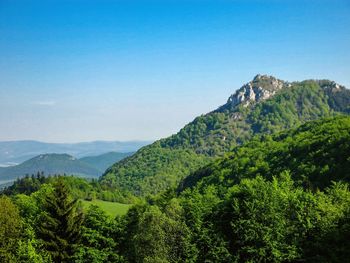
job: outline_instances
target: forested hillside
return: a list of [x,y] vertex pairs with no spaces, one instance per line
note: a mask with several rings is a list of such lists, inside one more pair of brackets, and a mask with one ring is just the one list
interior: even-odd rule
[[237,147],[231,152],[224,157],[200,169],[183,180],[179,187],[179,191],[196,186],[197,189],[203,189],[209,186],[218,187],[221,194],[225,194],[225,189],[237,183],[244,178],[254,178],[257,176],[262,176],[270,180],[274,176],[286,171],[290,174],[295,182],[301,186],[312,189],[323,189],[331,185],[331,181],[337,181],[350,182],[350,117],[344,115],[338,117],[322,119],[304,124],[298,128],[285,131],[272,135],[265,135],[258,136],[241,147]]
[[176,191],[171,189],[137,203],[124,215],[113,218],[96,205],[84,210],[75,197],[85,180],[72,177],[54,177],[48,180],[43,177],[32,178],[39,182],[37,188],[24,194],[15,193],[19,188],[0,197],[0,262],[167,262],[171,263],[190,262],[343,262],[350,257],[350,248],[348,240],[350,233],[350,193],[349,189],[350,151],[350,117],[344,115],[310,122],[296,128],[270,135],[260,135],[242,146],[238,146],[224,156],[185,179]]
[[259,134],[268,134],[294,127],[308,121],[323,117],[332,116],[337,114],[350,112],[350,91],[332,81],[324,80],[310,80],[299,82],[288,83],[270,76],[257,75],[252,81],[245,85],[229,98],[227,103],[216,110],[205,115],[198,117],[174,135],[142,148],[134,155],[116,164],[106,171],[100,182],[107,187],[116,188],[142,196],[149,194],[154,194],[173,186],[187,175],[218,157],[222,156],[225,152]]

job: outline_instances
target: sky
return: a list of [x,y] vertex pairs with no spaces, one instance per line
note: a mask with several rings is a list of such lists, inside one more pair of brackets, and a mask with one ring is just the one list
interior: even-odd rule
[[327,0],[221,1],[114,1],[64,0],[58,1],[0,0],[0,141],[31,139],[49,142],[74,142],[98,140],[154,140],[171,135],[197,116],[208,112],[225,103],[228,97],[257,74],[267,74],[289,81],[309,79],[331,79],[350,88],[350,1]]

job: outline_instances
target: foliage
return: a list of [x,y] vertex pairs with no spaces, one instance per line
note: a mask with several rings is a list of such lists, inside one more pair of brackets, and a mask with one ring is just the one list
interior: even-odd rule
[[38,231],[40,239],[43,240],[45,248],[50,254],[54,262],[68,262],[73,254],[75,249],[75,245],[80,241],[80,226],[82,222],[82,212],[77,211],[76,200],[72,200],[66,185],[65,185],[62,177],[60,177],[54,185],[54,190],[51,194],[46,196],[44,207],[44,212],[41,216],[40,223]]
[[7,196],[0,196],[0,262],[15,262],[15,252],[18,246],[17,241],[20,237],[21,230],[22,224],[18,209]]
[[[317,242],[325,238],[339,238],[339,233],[333,229],[343,229],[343,220],[348,220],[346,216],[350,206],[350,194],[346,185],[338,184],[332,185],[326,192],[314,192],[306,191],[299,187],[295,187],[288,173],[284,173],[280,177],[276,177],[271,181],[267,181],[261,177],[253,179],[244,179],[238,184],[229,189],[228,194],[222,203],[214,208],[212,213],[207,216],[207,226],[226,242],[226,248],[230,253],[234,262],[287,262],[304,259],[310,262],[341,262],[348,254],[349,244],[338,242],[336,252],[328,248],[329,244]],[[346,234],[341,233],[343,240]],[[320,253],[323,248],[327,249]]]
[[243,178],[253,178],[260,175],[271,179],[273,175],[279,174],[285,170],[289,170],[294,180],[299,184],[309,188],[324,188],[330,185],[332,181],[343,181],[350,182],[350,117],[344,116],[337,116],[339,117],[329,118],[307,123],[297,128],[286,131],[270,136],[266,135],[256,138],[241,147],[237,147],[225,157],[199,170],[195,173],[185,179],[180,185],[179,190],[196,185],[199,188],[204,188],[210,185],[218,185],[222,195],[227,187],[231,186],[238,182]]
[[162,212],[159,207],[155,205],[150,206],[146,205],[137,206],[130,209],[125,219],[125,228],[124,233],[125,243],[124,252],[130,262],[183,262],[189,258],[191,246],[189,242],[190,231],[182,219],[183,210],[177,200],[171,200]]
[[[140,196],[144,196],[148,194],[156,194],[161,189],[165,189],[171,185],[175,185],[178,181],[178,179],[187,176],[189,171],[194,171],[207,162],[208,157],[198,155],[191,151],[178,149],[174,150],[160,147],[157,143],[150,147],[146,147],[142,149],[136,154],[121,161],[118,167],[112,166],[106,173],[101,182],[102,187],[107,190],[120,189],[127,193],[131,193]],[[155,171],[160,171],[155,176],[148,176]],[[114,175],[117,170],[120,175],[118,178]]]
[[39,190],[41,185],[47,182],[48,181],[44,174],[38,172],[35,176],[33,173],[30,177],[28,173],[25,177],[21,178],[17,178],[11,186],[7,187],[3,190],[2,189],[2,193],[7,195],[26,194],[30,194]]
[[113,189],[102,187],[99,182],[95,179],[87,180],[89,179],[72,176],[65,176],[59,175],[49,176],[45,176],[44,173],[37,173],[36,175],[32,174],[31,176],[27,175],[22,178],[18,178],[11,186],[7,187],[0,192],[7,195],[26,194],[28,195],[39,190],[43,184],[53,184],[59,179],[57,178],[63,177],[62,179],[70,190],[72,195],[76,199],[82,199],[90,201],[97,199],[114,202],[128,203],[132,203],[136,201],[136,198],[129,193],[124,192],[122,193],[117,189]]
[[100,262],[122,262],[123,258],[117,254],[118,248],[118,244],[115,237],[117,231],[116,222],[111,219],[104,211],[97,206],[91,205],[86,213],[84,221],[82,227],[82,239],[77,251],[74,256],[74,262],[91,262],[95,263]]

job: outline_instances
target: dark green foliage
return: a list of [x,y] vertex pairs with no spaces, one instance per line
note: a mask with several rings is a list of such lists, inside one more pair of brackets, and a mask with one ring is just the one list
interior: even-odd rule
[[248,114],[248,120],[252,125],[253,133],[272,133],[283,129],[295,127],[306,121],[313,120],[322,117],[326,117],[332,114],[331,109],[327,102],[328,97],[324,89],[321,89],[317,82],[311,81],[305,81],[300,83],[296,83],[291,87],[276,95],[272,100],[268,100],[263,103],[257,104],[253,111]]
[[326,92],[328,96],[328,102],[331,108],[335,109],[336,111],[340,111],[348,113],[350,113],[350,90],[344,89],[344,87],[340,87],[336,84],[327,80],[321,80],[319,82],[322,87],[325,87]]
[[[125,192],[143,196],[147,194],[156,194],[161,189],[166,189],[171,185],[175,185],[178,181],[179,177],[183,178],[187,175],[189,171],[194,171],[207,162],[208,157],[196,154],[189,150],[161,148],[158,143],[150,147],[146,147],[142,149],[136,154],[121,161],[117,168],[114,166],[107,170],[106,173],[101,182],[103,189],[121,189]],[[156,175],[150,176],[154,171],[160,171]],[[120,175],[118,178],[114,175],[117,170]]]
[[[109,187],[102,187],[99,182],[95,179],[90,179],[82,178],[74,176],[63,176],[62,180],[64,180],[66,185],[71,190],[72,196],[76,199],[83,199],[91,201],[93,199],[98,199],[106,201],[126,203],[131,203],[137,200],[135,197],[125,192],[118,191],[118,189],[112,189]],[[26,194],[30,194],[39,190],[43,184],[53,184],[62,176],[58,175],[52,176],[46,176],[42,173],[38,173],[37,175],[26,175],[25,177],[17,179],[11,186],[7,187],[0,192],[7,195]]]
[[226,239],[225,241],[222,235],[218,235],[218,231],[213,226],[214,221],[209,220],[209,216],[213,213],[214,209],[223,201],[218,196],[217,189],[214,187],[208,187],[201,193],[195,189],[191,191],[184,192],[179,198],[185,212],[184,215],[186,224],[191,230],[191,234],[190,241],[192,245],[192,252],[191,257],[194,262],[232,262],[232,256],[229,252]]
[[48,181],[44,174],[38,172],[35,176],[33,173],[30,177],[28,174],[24,177],[23,178],[19,178],[11,185],[2,190],[2,193],[7,195],[24,194],[30,194],[39,190],[42,184],[47,182]]
[[161,263],[170,262],[184,262],[190,258],[192,245],[190,243],[190,230],[184,222],[183,214],[184,212],[177,199],[173,199],[168,202],[167,206],[162,209],[155,205],[151,206],[145,205],[140,205],[133,208],[129,211],[125,218],[125,226],[124,235],[125,241],[124,252],[127,256],[128,262],[157,262]]
[[[193,241],[198,249],[198,262],[209,260],[217,262],[286,262],[302,260],[308,262],[340,262],[349,256],[349,244],[345,241],[349,236],[349,223],[350,195],[347,185],[338,183],[335,184],[331,181],[349,181],[350,157],[350,117],[339,116],[308,123],[298,128],[269,136],[265,135],[237,148],[226,157],[204,168],[185,179],[180,187],[180,199],[186,212],[186,223],[192,230]],[[324,189],[321,193],[317,188]],[[281,173],[279,177],[274,176]]]
[[323,188],[329,186],[332,181],[345,181],[350,182],[350,117],[342,116],[326,119],[308,123],[298,128],[287,131],[271,136],[264,135],[255,139],[241,147],[236,148],[224,158],[213,163],[201,169],[184,180],[180,185],[179,190],[196,185],[200,188],[204,188],[209,185],[217,185],[221,189],[220,193],[224,195],[226,188],[238,182],[243,178],[253,178],[259,175],[269,178],[286,170],[289,170],[294,180],[299,184],[307,187],[316,188]]
[[[262,134],[271,134],[288,128],[292,128],[308,121],[324,117],[337,115],[341,112],[345,113],[349,112],[350,92],[343,87],[329,81],[318,81],[311,80],[288,84],[267,100],[249,104],[248,106],[241,104],[232,107],[229,102],[217,110],[197,118],[174,135],[156,142],[143,148],[131,157],[127,158],[108,169],[101,179],[101,183],[106,187],[116,188],[140,196],[157,193],[170,187],[204,164],[210,163],[214,158],[221,156],[232,148],[249,140],[255,135]],[[255,83],[258,79],[252,84],[264,87],[267,83]]]
[[71,257],[74,253],[76,244],[79,243],[81,235],[80,228],[82,221],[82,214],[78,209],[77,204],[77,200],[74,200],[70,197],[68,189],[64,182],[63,178],[60,177],[54,185],[54,189],[52,193],[46,197],[44,205],[44,212],[41,217],[38,232],[40,239],[43,240],[45,249],[49,252],[54,262],[69,262]]
[[303,253],[302,257],[308,262],[336,262],[341,263],[350,258],[350,246],[348,241],[350,237],[350,194],[348,185],[335,183],[323,193],[318,192],[316,222],[313,229],[308,232],[306,238],[302,244],[303,248]]
[[102,262],[122,262],[122,258],[117,254],[118,250],[118,244],[116,240],[118,229],[116,222],[107,216],[106,213],[96,206],[90,206],[90,207],[85,216],[84,221],[82,227],[82,237],[81,242],[74,256],[74,262],[95,262],[93,263]]
[[[274,179],[273,182],[267,182],[260,177],[253,180],[244,180],[238,185],[230,190],[230,196],[220,208],[215,213],[213,217],[217,226],[228,241],[230,250],[237,262],[275,262],[290,261],[300,257],[301,252],[298,245],[299,237],[303,237],[308,230],[307,220],[309,220],[310,211],[314,205],[310,200],[306,193],[299,189],[293,189],[293,182],[289,179],[280,180]],[[310,202],[305,204],[302,202]]]
[[271,181],[259,176],[253,179],[243,179],[240,183],[228,188],[224,197],[220,198],[217,189],[213,186],[209,186],[201,193],[196,188],[183,192],[177,199],[173,198],[159,205],[138,205],[131,209],[123,220],[124,230],[119,233],[123,236],[122,248],[121,252],[129,262],[300,262],[343,262],[344,258],[348,258],[350,246],[347,241],[349,230],[350,192],[347,185],[342,183],[336,183],[322,191],[309,191],[295,185],[288,172],[284,172],[279,176],[273,177]]
[[[346,185],[340,184],[333,185],[324,192],[308,192],[299,187],[295,187],[288,173],[284,173],[281,177],[268,181],[259,176],[254,179],[245,179],[228,190],[228,195],[219,203],[203,209],[202,222],[198,232],[206,235],[194,241],[201,252],[199,262],[204,262],[209,259],[215,258],[214,262],[292,262],[296,261],[317,262],[339,262],[348,256],[349,244],[343,241],[348,232],[348,226],[343,227],[343,222],[348,220],[347,216],[350,206],[350,193]],[[189,200],[198,199],[198,193],[193,192],[193,198],[190,194],[186,194],[185,207]],[[326,241],[338,240],[334,247]],[[339,229],[347,229],[346,233],[340,233]],[[218,252],[225,252],[224,256]]]

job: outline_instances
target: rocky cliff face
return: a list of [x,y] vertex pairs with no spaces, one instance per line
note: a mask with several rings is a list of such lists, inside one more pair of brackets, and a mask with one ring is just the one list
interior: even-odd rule
[[253,103],[268,99],[272,96],[278,91],[285,87],[289,86],[290,84],[276,78],[272,76],[264,75],[260,75],[255,76],[253,80],[243,86],[239,89],[232,95],[229,98],[227,102],[224,106],[226,108],[233,108],[241,103],[245,108],[246,107]]

